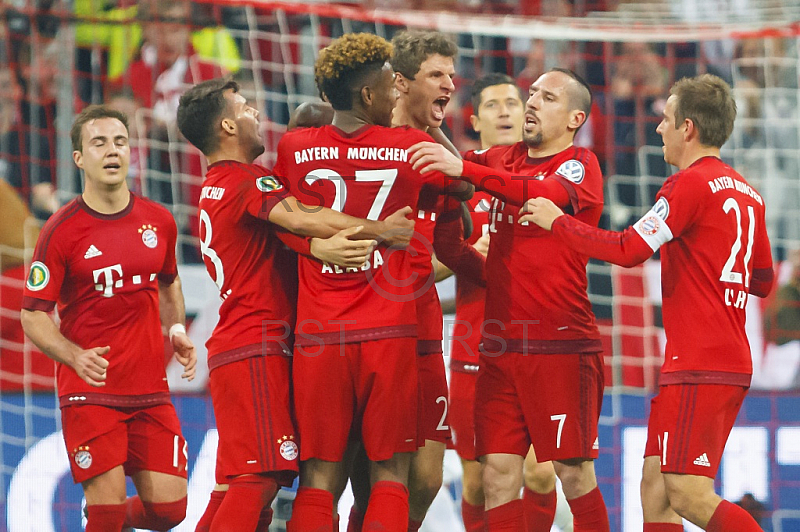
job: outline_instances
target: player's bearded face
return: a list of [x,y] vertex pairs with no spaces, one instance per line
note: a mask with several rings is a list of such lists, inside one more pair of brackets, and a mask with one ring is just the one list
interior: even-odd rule
[[235,94],[234,97],[235,120],[240,141],[249,151],[253,161],[265,151],[264,141],[261,133],[259,119],[258,120],[259,113],[256,109],[248,105],[244,97],[239,94]]
[[414,119],[417,126],[424,127],[440,127],[445,117],[445,109],[448,104],[455,89],[453,79],[455,72],[453,58],[443,56],[435,53],[421,63],[420,68],[413,80],[405,80],[408,86],[407,99],[408,112]]
[[85,173],[87,185],[118,187],[124,184],[128,173],[130,157],[130,151],[128,133],[124,125],[118,120],[114,118],[102,118],[88,121],[82,128],[82,152],[74,152],[75,162]]
[[570,120],[569,97],[567,90],[567,84],[569,80],[565,74],[558,72],[547,72],[532,84],[529,90],[529,97],[526,103],[525,116],[523,127],[523,139],[529,147],[538,148],[560,139],[569,133],[567,127]]

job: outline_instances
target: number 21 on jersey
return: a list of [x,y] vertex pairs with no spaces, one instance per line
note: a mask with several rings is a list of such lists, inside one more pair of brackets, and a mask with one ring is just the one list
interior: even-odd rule
[[[744,309],[747,301],[747,296],[750,283],[750,260],[752,256],[753,243],[755,232],[755,213],[752,205],[747,206],[748,219],[746,240],[744,246],[742,241],[744,233],[742,225],[742,213],[738,202],[733,197],[726,199],[722,207],[723,211],[728,215],[732,210],[735,215],[736,220],[737,236],[732,245],[729,256],[722,269],[719,280],[724,283],[743,285],[743,289],[726,287],[724,296],[726,305],[740,309]],[[745,248],[743,260],[744,274],[734,270],[743,247]]]

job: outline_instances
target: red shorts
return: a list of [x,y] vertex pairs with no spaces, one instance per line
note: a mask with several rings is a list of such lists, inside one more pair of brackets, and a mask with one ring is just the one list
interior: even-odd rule
[[602,354],[524,354],[508,352],[498,356],[481,356],[479,373],[476,385],[475,416],[476,456],[499,453],[506,453],[527,456],[530,444],[534,446],[539,461],[564,460],[575,458],[595,459],[599,452],[597,425],[601,409],[604,379]]
[[651,400],[651,407],[645,456],[660,456],[661,472],[696,475],[715,479],[728,436],[733,426],[747,391],[743,386],[696,384],[674,384],[660,387],[659,394]]
[[172,403],[145,408],[117,408],[88,404],[62,407],[61,411],[63,432],[74,482],[81,483],[121,465],[128,476],[140,471],[154,471],[187,478],[187,446],[182,435],[178,418]]
[[349,438],[361,439],[370,461],[388,460],[396,453],[414,451],[417,447],[417,422],[418,376],[415,338],[395,338],[355,343],[326,345],[315,351],[314,355],[302,354],[295,348],[293,376],[296,415],[301,441],[301,460],[317,459],[339,463],[343,459]]
[[233,477],[248,474],[276,473],[280,483],[290,483],[298,472],[298,444],[291,411],[291,358],[279,355],[251,357],[220,366],[211,371],[209,385],[219,437],[216,474],[217,483],[228,483]]
[[418,427],[418,446],[424,446],[426,440],[446,443],[452,439],[448,418],[448,387],[446,373],[442,354],[428,354],[417,358],[419,380]]
[[419,296],[416,300],[418,352],[420,354],[442,353],[443,327],[443,316],[441,306],[435,286],[431,286],[427,291]]
[[455,371],[451,361],[450,388],[450,404],[449,419],[456,451],[462,459],[475,461],[477,458],[475,451],[475,389],[478,372]]

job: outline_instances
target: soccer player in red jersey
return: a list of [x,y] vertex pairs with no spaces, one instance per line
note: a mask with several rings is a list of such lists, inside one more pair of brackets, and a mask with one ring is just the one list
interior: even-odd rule
[[[297,280],[297,263],[293,252],[284,249],[275,232],[278,226],[300,234],[328,237],[343,230],[332,242],[339,245],[341,257],[319,253],[312,239],[310,252],[346,267],[361,267],[375,241],[369,240],[351,241],[346,238],[361,229],[375,233],[394,228],[390,223],[361,220],[327,209],[309,208],[297,202],[270,170],[252,163],[265,149],[259,130],[258,112],[239,94],[236,82],[219,79],[197,84],[181,97],[177,122],[184,136],[204,153],[208,163],[199,206],[201,249],[209,273],[219,288],[222,301],[219,322],[207,343],[210,371],[210,388],[220,440],[217,467],[217,487],[197,530],[221,530],[234,524],[240,529],[250,530],[270,524],[269,505],[280,486],[290,484],[297,473],[298,450],[290,403],[291,355]],[[412,223],[401,214],[396,215],[408,229]]]
[[[415,286],[409,252],[380,245],[363,268],[342,269],[300,257],[300,282],[293,377],[298,424],[301,441],[301,482],[288,530],[295,531],[318,530],[332,525],[333,499],[345,479],[343,461],[350,434],[360,438],[370,462],[371,492],[363,526],[367,530],[406,530],[408,521],[408,472],[410,455],[417,447],[417,395]],[[285,134],[279,145],[275,172],[301,200],[325,205],[356,216],[381,219],[399,206],[414,205],[424,184],[442,192],[446,187],[444,175],[434,174],[424,178],[410,167],[406,150],[410,145],[431,137],[408,127],[390,128],[395,101],[394,74],[389,62],[392,46],[374,34],[347,34],[320,52],[315,69],[317,85],[334,110],[333,124],[317,128],[296,129]]]
[[707,74],[674,83],[657,131],[662,136],[665,161],[679,168],[679,172],[668,178],[656,196],[655,206],[631,227],[620,233],[599,230],[563,213],[554,205],[541,198],[529,201],[524,209],[532,213],[523,218],[551,231],[574,251],[624,266],[639,265],[660,248],[662,265],[663,322],[667,340],[665,360],[661,373],[659,394],[652,400],[641,492],[646,532],[679,532],[683,529],[681,517],[710,532],[748,532],[762,530],[747,512],[715,494],[714,482],[725,444],[748,388],[752,373],[752,362],[745,327],[745,306],[750,294],[766,298],[774,282],[771,252],[765,224],[765,207],[761,195],[720,158],[720,149],[733,129],[737,109],[730,87],[720,78]]
[[[431,504],[438,493],[443,481],[443,461],[447,443],[451,438],[448,416],[448,402],[449,398],[442,346],[443,323],[442,310],[435,284],[432,259],[435,225],[444,210],[447,197],[431,187],[424,187],[418,199],[412,262],[417,277],[415,284],[418,325],[417,346],[419,381],[418,428],[419,449],[413,454],[409,474],[409,515],[408,532],[414,532],[419,529]],[[436,32],[402,31],[392,38],[393,52],[391,63],[395,73],[395,86],[399,93],[392,120],[393,126],[407,126],[426,132],[440,127],[445,117],[445,109],[454,91],[456,44],[442,33]],[[451,200],[455,206],[459,202]]]
[[[485,302],[485,288],[464,275],[457,275],[456,316],[452,336],[450,370],[450,419],[457,451],[462,459],[463,472],[462,516],[467,532],[484,530],[484,495],[481,480],[481,467],[475,454],[475,440],[474,421],[475,387],[479,366],[479,349]],[[478,79],[472,87],[473,114],[470,118],[473,129],[479,133],[483,150],[499,145],[511,145],[521,140],[525,105],[520,96],[520,91],[511,77],[505,74],[493,73]],[[550,531],[556,510],[555,473],[551,462],[538,463],[532,448],[525,459],[523,504],[526,532]],[[479,191],[469,202],[474,230],[469,243],[477,244],[479,239],[486,239],[488,243],[491,196]]]
[[412,147],[414,167],[462,177],[494,196],[490,222],[491,243],[486,265],[488,284],[475,410],[476,452],[483,465],[483,483],[486,500],[488,530],[522,530],[523,503],[518,499],[522,482],[523,460],[532,442],[540,461],[553,461],[574,518],[575,531],[607,531],[609,527],[605,504],[597,486],[593,461],[598,455],[597,425],[603,395],[603,366],[600,337],[587,295],[586,256],[570,249],[551,234],[535,226],[515,224],[519,208],[529,197],[546,196],[584,222],[597,225],[603,208],[603,183],[598,161],[591,151],[573,146],[574,135],[585,121],[591,107],[590,87],[570,70],[554,69],[540,76],[529,88],[522,142],[467,154],[463,162],[432,142]]
[[[168,210],[129,191],[126,182],[130,155],[126,115],[102,106],[89,106],[76,117],[71,132],[74,162],[84,173],[84,192],[53,215],[40,233],[26,285],[21,318],[24,331],[40,350],[57,362],[57,381],[64,435],[74,482],[81,482],[87,503],[87,532],[120,531],[124,526],[167,531],[185,518],[187,485],[187,454],[178,419],[170,399],[165,370],[162,326],[167,329],[175,356],[185,367],[184,378],[193,379],[197,354],[184,329],[184,305],[175,257],[177,227]],[[126,474],[132,477],[138,495],[126,499]],[[61,321],[59,328],[47,313],[57,305]]]

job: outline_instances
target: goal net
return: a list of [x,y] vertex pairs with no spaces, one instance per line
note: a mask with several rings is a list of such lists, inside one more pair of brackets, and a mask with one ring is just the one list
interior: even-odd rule
[[[447,109],[446,126],[461,151],[480,147],[470,124],[470,85],[479,76],[498,71],[514,76],[523,91],[544,71],[555,66],[574,69],[592,85],[594,102],[590,118],[575,142],[596,152],[606,179],[603,227],[621,231],[647,211],[665,178],[675,171],[664,162],[656,130],[670,85],[679,78],[709,72],[723,77],[732,85],[739,109],[735,129],[722,154],[766,198],[768,230],[783,280],[789,275],[788,256],[800,246],[800,6],[789,0],[652,1],[558,0],[480,2],[476,0],[358,1],[345,4],[220,0],[189,3],[124,0],[29,1],[5,2],[0,8],[0,169],[0,235],[0,454],[3,469],[0,499],[8,530],[80,530],[80,490],[69,481],[63,455],[52,363],[24,339],[19,324],[22,282],[39,225],[53,208],[80,193],[80,177],[72,163],[69,127],[76,112],[89,103],[110,103],[131,116],[131,188],[167,206],[179,226],[178,252],[187,304],[199,352],[214,323],[216,297],[200,261],[196,207],[205,168],[198,152],[181,138],[174,123],[178,95],[192,83],[229,73],[240,83],[242,93],[261,113],[267,146],[261,162],[270,167],[291,112],[301,102],[317,100],[312,67],[318,50],[343,33],[364,31],[390,38],[402,28],[433,29],[451,35],[458,45],[456,92]],[[599,475],[614,530],[641,530],[638,479],[649,395],[654,394],[665,345],[660,312],[660,266],[657,256],[638,268],[624,269],[590,260],[588,286],[605,345],[607,391],[601,421]],[[800,530],[800,431],[798,385],[799,346],[774,340],[799,334],[783,323],[772,323],[769,304],[753,298],[748,304],[748,327],[755,365],[754,387],[773,391],[751,393],[729,445],[717,485],[724,497],[736,500],[749,491],[772,512],[766,519],[784,530]],[[190,509],[182,530],[193,530],[213,482],[214,421],[201,377],[199,388],[179,390],[174,398],[190,445]]]

